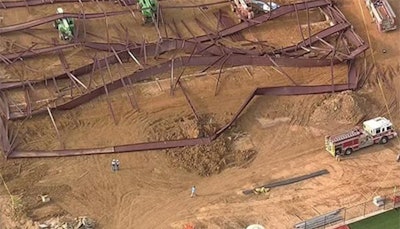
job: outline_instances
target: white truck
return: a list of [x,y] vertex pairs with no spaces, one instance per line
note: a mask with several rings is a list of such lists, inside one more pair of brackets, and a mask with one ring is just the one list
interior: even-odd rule
[[268,0],[261,1],[259,0],[231,0],[231,10],[236,13],[240,20],[249,20],[253,19],[255,15],[255,11],[258,7],[262,12],[267,13],[280,7],[279,5],[275,3]]
[[385,32],[393,30],[395,30],[397,27],[395,23],[396,16],[392,8],[388,2],[387,0],[365,0],[366,4],[367,7],[376,24],[377,24],[378,30],[381,32]]

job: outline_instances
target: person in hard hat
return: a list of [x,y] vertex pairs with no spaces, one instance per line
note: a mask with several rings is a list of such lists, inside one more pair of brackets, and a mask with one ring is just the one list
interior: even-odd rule
[[196,187],[193,185],[191,189],[191,198],[195,197],[196,195]]
[[120,169],[120,162],[117,158],[116,163],[116,170],[119,171]]
[[112,167],[112,171],[115,172],[116,170],[116,159],[113,159],[111,163]]

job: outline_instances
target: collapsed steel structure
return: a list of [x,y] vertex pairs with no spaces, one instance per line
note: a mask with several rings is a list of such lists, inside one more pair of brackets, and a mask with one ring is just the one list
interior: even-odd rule
[[[204,144],[209,144],[218,137],[231,126],[245,109],[254,97],[262,95],[296,95],[317,94],[357,89],[360,85],[355,63],[355,58],[369,47],[354,31],[351,25],[337,7],[328,0],[316,0],[312,1],[286,5],[250,20],[237,24],[233,23],[219,11],[217,15],[218,25],[225,25],[222,30],[214,30],[199,22],[199,26],[207,35],[195,36],[187,25],[181,21],[185,27],[193,36],[189,39],[183,39],[175,24],[171,26],[162,22],[167,37],[160,40],[156,43],[131,43],[127,41],[123,44],[111,43],[78,42],[74,44],[54,45],[47,48],[36,49],[31,48],[19,53],[6,53],[0,54],[0,59],[7,65],[11,65],[16,61],[48,53],[56,52],[64,68],[64,73],[43,80],[29,81],[5,82],[0,84],[0,113],[2,118],[0,124],[1,146],[6,158],[67,156],[109,153],[115,153],[163,149]],[[8,127],[8,120],[12,120],[29,117],[48,112],[51,118],[51,110],[66,110],[74,108],[104,94],[108,97],[109,92],[139,82],[152,79],[152,75],[168,72],[180,67],[203,66],[207,69],[214,66],[218,66],[220,70],[225,66],[242,66],[245,65],[287,67],[308,67],[331,66],[331,84],[315,86],[300,86],[287,74],[281,71],[293,84],[293,86],[256,88],[248,97],[233,117],[230,122],[209,136],[198,138],[139,143],[99,148],[76,149],[45,151],[30,151],[16,150],[15,142],[16,136]],[[268,47],[268,50],[231,48],[223,45],[220,40],[230,36],[234,40],[246,40],[239,34],[243,30],[261,24],[290,13],[297,15],[299,29],[303,40],[295,45],[281,48],[274,48]],[[70,100],[35,108],[34,103],[29,96],[29,90],[52,83],[59,94],[58,84],[63,80],[70,81],[71,91]],[[121,64],[133,60],[139,65],[141,69],[133,73],[107,83],[97,87],[91,87],[90,83],[94,71],[104,68],[109,69],[111,64]],[[75,69],[70,69],[62,50],[79,46],[110,52],[110,55],[102,59],[94,58],[92,63]],[[307,39],[303,34],[297,12],[307,10],[307,15],[310,9],[320,9],[331,22],[331,26],[315,34],[311,34],[310,30]],[[181,50],[191,55],[173,58],[156,66],[144,67],[137,59],[143,59],[145,63],[149,56],[157,57],[164,52]],[[335,84],[333,76],[333,66],[342,63],[348,63],[348,79],[347,84]],[[7,90],[20,90],[25,92],[26,107],[20,107],[13,103],[7,96]],[[170,90],[172,95],[176,87],[180,86],[195,117],[199,117],[198,112],[188,96],[180,82],[182,74],[175,78]],[[26,29],[29,22],[4,29],[0,31],[13,32]],[[78,79],[90,73],[89,85],[85,85]],[[81,93],[73,98],[72,93],[72,86],[79,89]],[[175,33],[176,38],[167,35],[167,26]],[[344,44],[345,51],[338,50],[339,41]],[[335,38],[336,44],[329,44],[327,38]],[[134,99],[128,93],[133,109],[135,105]],[[248,41],[255,47],[264,44]],[[317,42],[326,46],[325,48],[314,46]],[[313,51],[319,54],[312,57],[307,56]],[[45,21],[49,18],[36,20],[36,24]],[[309,29],[311,23],[307,16]],[[217,81],[217,88],[219,82],[220,74]],[[112,115],[112,107],[109,103]],[[76,17],[87,18],[76,15]]]

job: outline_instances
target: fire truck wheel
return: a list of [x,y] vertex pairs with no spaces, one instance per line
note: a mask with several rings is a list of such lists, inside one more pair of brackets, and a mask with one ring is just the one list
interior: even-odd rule
[[382,138],[381,137],[380,143],[382,144],[386,144],[388,142],[388,138],[386,136]]
[[348,155],[350,155],[352,153],[352,149],[350,148],[349,148],[345,150],[345,154]]

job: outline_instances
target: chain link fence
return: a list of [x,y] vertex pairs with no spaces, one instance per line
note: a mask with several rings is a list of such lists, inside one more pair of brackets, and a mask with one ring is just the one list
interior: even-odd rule
[[294,229],[318,229],[331,228],[337,225],[342,225],[347,223],[352,220],[361,219],[389,210],[400,207],[400,191],[395,191],[390,194],[381,197],[382,201],[378,206],[374,204],[373,199],[357,205],[345,208],[342,208],[313,218],[294,225]]

